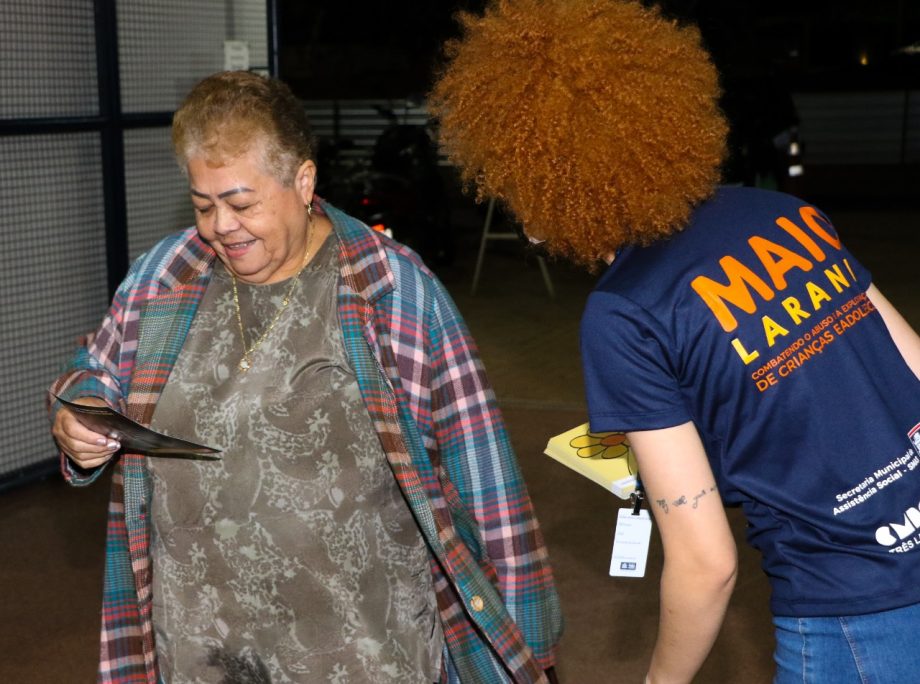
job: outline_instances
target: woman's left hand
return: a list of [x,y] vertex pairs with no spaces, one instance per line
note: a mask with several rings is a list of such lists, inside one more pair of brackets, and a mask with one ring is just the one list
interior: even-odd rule
[[[62,452],[80,468],[91,469],[103,465],[122,447],[119,442],[105,435],[91,430],[80,423],[70,409],[63,407],[57,412],[52,429],[52,434]],[[75,403],[94,406],[108,406],[104,401],[95,397],[83,397],[75,400]]]

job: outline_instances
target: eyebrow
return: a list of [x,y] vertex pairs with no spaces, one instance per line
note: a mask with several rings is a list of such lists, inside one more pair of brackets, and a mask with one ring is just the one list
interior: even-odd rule
[[[244,192],[252,192],[254,191],[250,188],[243,186],[235,188],[223,192],[217,195],[218,200],[231,195]],[[211,196],[191,188],[190,193],[195,196],[205,199],[211,199]]]

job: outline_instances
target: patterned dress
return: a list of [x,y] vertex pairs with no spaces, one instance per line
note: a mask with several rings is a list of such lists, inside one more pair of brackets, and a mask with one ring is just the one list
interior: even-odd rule
[[[167,682],[432,682],[439,678],[442,638],[425,543],[390,470],[345,354],[334,302],[338,271],[330,239],[294,284],[290,302],[269,335],[251,357],[252,368],[244,373],[236,367],[243,354],[229,274],[218,264],[155,413],[152,426],[163,431],[223,448],[221,461],[151,457],[153,541],[153,615],[161,674]],[[292,281],[259,286],[238,283],[241,314],[249,343],[258,338],[280,307]]]

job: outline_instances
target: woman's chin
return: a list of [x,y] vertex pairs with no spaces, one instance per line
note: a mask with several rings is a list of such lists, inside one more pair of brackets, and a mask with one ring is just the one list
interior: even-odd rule
[[241,281],[246,283],[257,284],[264,282],[270,275],[266,276],[265,269],[251,263],[244,259],[233,259],[221,254],[221,261],[232,276]]

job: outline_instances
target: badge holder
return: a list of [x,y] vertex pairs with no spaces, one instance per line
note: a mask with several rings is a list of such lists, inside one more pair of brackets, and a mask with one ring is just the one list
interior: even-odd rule
[[636,489],[630,496],[632,508],[619,508],[609,574],[611,576],[640,578],[644,576],[651,534],[652,523],[648,510],[642,509],[642,503],[646,498],[641,482],[637,480]]

